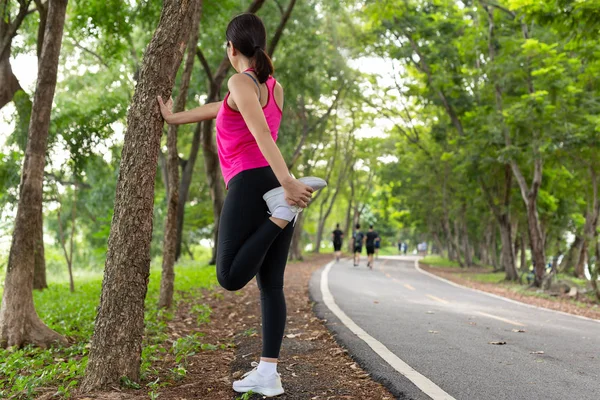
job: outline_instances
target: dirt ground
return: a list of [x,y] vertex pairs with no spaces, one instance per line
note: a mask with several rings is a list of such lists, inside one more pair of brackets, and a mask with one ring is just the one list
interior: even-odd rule
[[[150,380],[158,379],[171,381],[171,385],[156,390],[160,400],[207,399],[235,399],[239,396],[231,388],[232,381],[251,369],[250,362],[259,360],[261,346],[259,292],[254,281],[237,293],[227,292],[219,288],[199,294],[191,303],[182,303],[169,326],[171,341],[184,336],[200,332],[204,334],[202,342],[217,345],[223,345],[224,349],[202,351],[188,358],[187,375],[176,383],[169,376],[169,370],[176,364],[170,355],[152,365],[161,372]],[[316,400],[355,399],[392,400],[393,396],[380,384],[374,381],[336,342],[321,320],[314,316],[308,294],[308,284],[312,272],[324,265],[332,256],[310,257],[306,262],[287,264],[285,287],[288,315],[287,325],[278,370],[281,375],[286,393],[276,398],[289,400],[312,399]],[[75,396],[79,400],[90,399],[114,400],[150,398],[148,389],[138,390],[120,390],[116,388],[112,391]],[[189,310],[194,301],[207,304],[212,308],[211,322],[198,328]],[[260,395],[253,395],[250,399],[262,399]]]
[[[423,269],[434,274],[462,285],[508,298],[532,305],[586,317],[600,320],[600,307],[590,301],[585,303],[585,307],[579,305],[566,295],[562,296],[557,296],[550,299],[528,295],[516,292],[501,284],[474,282],[458,275],[459,274],[471,273],[473,274],[489,272],[489,270],[471,269],[458,269],[438,268],[420,264]],[[533,293],[536,289],[530,289]]]

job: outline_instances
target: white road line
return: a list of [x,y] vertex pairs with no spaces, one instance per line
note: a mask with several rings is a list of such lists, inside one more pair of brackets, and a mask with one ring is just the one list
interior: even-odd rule
[[346,327],[370,347],[393,368],[412,382],[422,391],[434,400],[456,400],[454,398],[427,378],[412,368],[393,353],[383,344],[371,336],[360,327],[337,306],[328,285],[328,274],[333,265],[333,262],[329,262],[322,272],[320,285],[323,301],[332,313],[337,316]]
[[433,278],[446,283],[455,287],[469,290],[491,297],[504,301],[515,304],[535,309],[561,314],[567,316],[595,322],[600,324],[600,320],[590,318],[560,311],[542,307],[540,307],[504,297],[483,291],[465,286],[461,285],[426,271],[425,271],[419,267],[419,259],[414,260],[415,265],[415,269],[421,273],[429,276]]
[[489,318],[495,319],[500,321],[505,322],[512,325],[524,327],[525,325],[519,322],[510,320],[502,317],[497,316],[483,312],[477,311],[478,314],[485,316]]

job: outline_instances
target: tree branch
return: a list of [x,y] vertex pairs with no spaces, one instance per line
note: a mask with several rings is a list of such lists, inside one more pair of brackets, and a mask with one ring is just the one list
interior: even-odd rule
[[96,58],[105,68],[109,68],[109,66],[99,54],[83,46],[73,39],[73,42],[74,46],[80,49]]
[[283,33],[283,31],[290,17],[294,7],[296,3],[296,0],[291,0],[285,12],[282,17],[273,37],[269,45],[267,53],[272,57],[276,47]]

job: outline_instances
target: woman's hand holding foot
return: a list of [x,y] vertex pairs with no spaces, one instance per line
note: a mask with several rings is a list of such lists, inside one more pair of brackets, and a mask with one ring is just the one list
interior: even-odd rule
[[294,178],[290,177],[290,178],[282,183],[284,191],[286,201],[292,206],[296,206],[302,208],[306,208],[311,199],[314,189],[311,187]]

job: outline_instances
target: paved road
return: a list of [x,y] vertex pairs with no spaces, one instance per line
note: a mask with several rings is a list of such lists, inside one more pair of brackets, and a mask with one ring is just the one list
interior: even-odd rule
[[[446,398],[482,400],[553,399],[600,400],[600,323],[541,309],[532,308],[498,299],[467,289],[453,286],[416,270],[413,258],[378,260],[374,270],[369,270],[363,265],[355,268],[348,259],[334,264],[328,273],[328,287],[338,307],[361,328],[402,360],[452,397],[432,396],[436,400]],[[421,390],[382,359],[361,339],[350,331],[324,304],[320,286],[322,270],[315,273],[311,281],[310,290],[318,315],[327,319],[329,326],[357,360],[378,380],[384,382],[399,399],[430,399]],[[494,345],[489,342],[503,342],[507,345]]]

